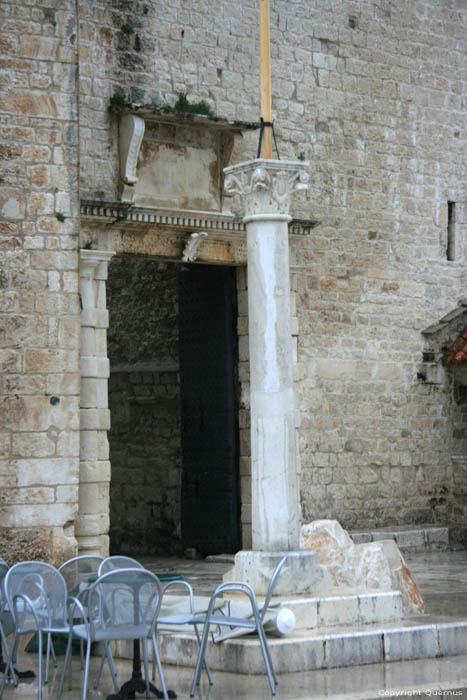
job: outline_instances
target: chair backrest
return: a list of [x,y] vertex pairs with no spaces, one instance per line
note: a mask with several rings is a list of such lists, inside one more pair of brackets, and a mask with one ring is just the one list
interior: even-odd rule
[[44,562],[31,561],[19,563],[10,568],[4,577],[4,588],[7,605],[14,619],[18,632],[32,631],[49,627],[62,628],[67,628],[67,591],[64,578],[54,567]]
[[282,569],[288,557],[286,554],[280,561],[277,565],[271,577],[268,587],[265,599],[262,607],[260,611],[260,616],[262,622],[263,620],[269,605],[277,580]]
[[130,557],[117,555],[105,558],[101,563],[98,572],[100,577],[107,572],[125,568],[137,569],[138,568],[144,569],[144,566],[134,559]]
[[87,587],[97,579],[99,567],[103,560],[103,557],[96,555],[82,555],[71,559],[63,563],[58,569],[64,578],[67,586],[68,593],[76,596],[81,592],[82,588]]
[[144,629],[142,636],[150,636],[160,607],[162,587],[156,575],[142,568],[122,568],[110,571],[102,575],[89,589],[88,608],[88,616],[93,637],[98,631],[100,638],[113,639],[126,638],[128,628],[137,625]]

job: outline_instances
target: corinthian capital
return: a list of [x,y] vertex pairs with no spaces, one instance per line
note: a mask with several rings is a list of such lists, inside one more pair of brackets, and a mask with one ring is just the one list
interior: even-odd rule
[[291,199],[294,192],[300,190],[308,189],[309,176],[307,170],[309,162],[256,159],[251,161],[244,162],[224,169],[225,181],[224,185],[227,193],[231,195],[240,195],[245,217],[264,214],[274,214],[289,215]]

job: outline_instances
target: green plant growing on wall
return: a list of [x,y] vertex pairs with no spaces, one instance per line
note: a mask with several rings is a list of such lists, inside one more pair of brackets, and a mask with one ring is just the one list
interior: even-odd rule
[[56,220],[60,222],[64,222],[66,218],[61,212],[56,212],[55,214]]
[[118,93],[115,93],[110,99],[109,109],[111,110],[120,107],[128,106],[130,104],[128,100],[122,95]]
[[115,219],[114,219],[106,224],[106,226],[111,226],[111,225],[125,221],[128,219],[129,211],[128,207],[124,209],[119,211],[118,214]]
[[134,33],[134,28],[129,23],[125,23],[120,29],[121,32],[125,34],[130,35]]
[[188,98],[186,93],[180,93],[177,100],[173,106],[168,105],[164,105],[164,109],[172,111],[177,111],[194,114],[201,114],[215,119],[215,115],[210,106],[204,99],[197,102],[189,102]]

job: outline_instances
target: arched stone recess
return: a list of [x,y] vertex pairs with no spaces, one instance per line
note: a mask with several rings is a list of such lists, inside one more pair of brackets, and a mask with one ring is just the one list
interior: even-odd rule
[[107,342],[108,312],[106,306],[106,283],[108,271],[108,264],[114,253],[100,250],[80,250],[81,327],[81,352],[80,363],[81,385],[80,420],[80,460],[79,509],[76,527],[76,535],[80,554],[96,554],[107,555],[109,547],[109,500],[110,468],[107,432],[110,426],[110,413],[108,407],[108,391],[109,361],[107,355]]

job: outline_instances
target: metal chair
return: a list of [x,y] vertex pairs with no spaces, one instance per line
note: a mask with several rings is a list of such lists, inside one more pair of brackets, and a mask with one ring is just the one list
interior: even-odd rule
[[98,575],[101,576],[107,572],[119,569],[130,568],[139,568],[144,569],[144,566],[135,559],[127,556],[114,555],[106,558],[102,560],[98,570]]
[[9,674],[10,658],[6,637],[14,631],[14,624],[11,614],[7,608],[3,582],[9,568],[4,559],[0,558],[0,637],[2,654],[5,653],[5,658],[3,662],[5,666],[4,670]]
[[[79,599],[83,605],[86,605],[86,600],[90,585],[98,578],[98,572],[100,564],[104,561],[104,558],[98,555],[81,555],[70,559],[63,563],[57,570],[64,576],[69,596],[73,596]],[[114,687],[117,687],[115,668],[109,646],[106,651],[102,656],[101,662],[94,685],[94,689],[97,689],[98,684],[104,664],[105,658],[107,658],[112,678],[114,682]],[[81,669],[84,669],[84,645],[83,640],[80,640],[80,649]]]
[[[227,582],[218,586],[211,598],[206,615],[193,617],[193,624],[204,624],[204,628],[191,688],[190,697],[194,696],[196,685],[199,685],[202,665],[204,661],[210,625],[225,626],[256,631],[258,635],[272,696],[276,694],[275,687],[278,683],[266,638],[263,626],[263,621],[280,572],[288,557],[284,556],[275,568],[271,578],[263,605],[259,608],[253,588],[249,584],[242,582]],[[248,617],[240,617],[222,613],[215,613],[215,606],[217,598],[227,593],[243,594],[250,603],[251,613]]]
[[[112,640],[133,640],[142,645],[145,671],[145,681],[147,697],[149,697],[149,667],[146,640],[153,637],[161,600],[161,586],[156,576],[150,572],[140,568],[112,570],[102,575],[90,587],[88,592],[86,610],[78,599],[74,599],[70,607],[69,616],[70,621],[80,616],[82,623],[71,625],[65,659],[58,690],[57,700],[61,697],[65,672],[70,658],[72,635],[86,641],[86,652],[82,699],[86,699],[89,671],[91,644],[96,641],[107,643]],[[161,680],[163,696],[167,700],[168,695],[156,643],[155,648],[156,660]]]
[[[195,633],[198,641],[198,645],[201,646],[201,639],[196,619],[193,590],[189,583],[184,581],[171,581],[164,586],[162,595],[161,612],[156,623],[155,633],[157,630],[157,626],[172,627],[172,626],[191,625],[194,627]],[[169,589],[178,586],[184,588],[188,596],[188,605],[189,609],[187,611],[171,615],[165,614],[163,610],[164,599],[163,597]],[[155,679],[155,663],[156,659],[155,638],[155,634],[152,639],[154,653],[153,670],[152,678]],[[204,659],[204,665],[210,686],[213,682],[206,659]]]
[[48,681],[49,660],[52,646],[51,634],[69,634],[70,629],[67,618],[67,591],[65,582],[62,575],[52,566],[44,562],[29,561],[16,564],[6,572],[3,583],[6,606],[11,613],[14,624],[14,638],[11,646],[9,663],[6,668],[0,683],[0,697],[3,691],[8,674],[10,673],[16,687],[17,681],[13,665],[20,636],[33,632],[37,633],[38,645],[38,700],[42,699],[42,635],[47,634],[46,668],[44,681]]
[[69,595],[75,596],[80,598],[83,591],[87,590],[89,586],[98,576],[99,565],[104,561],[103,557],[96,555],[83,555],[69,559],[60,566],[58,570],[64,577]]

